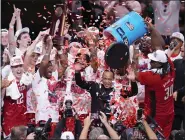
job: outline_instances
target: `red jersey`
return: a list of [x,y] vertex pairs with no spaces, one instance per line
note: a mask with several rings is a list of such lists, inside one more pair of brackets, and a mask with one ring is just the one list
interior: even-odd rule
[[19,91],[21,95],[21,97],[20,98],[16,100],[12,100],[9,96],[5,96],[4,99],[3,116],[3,125],[2,123],[4,133],[7,135],[9,135],[11,131],[11,128],[15,126],[22,125],[27,125],[27,121],[26,114],[25,114],[27,110],[26,106],[26,102],[27,88],[25,85],[20,85],[20,84],[18,81],[17,84]]
[[[139,80],[141,84],[145,85],[145,105],[146,105],[145,109],[149,111],[150,114],[152,112],[150,111],[155,111],[155,115],[166,115],[174,113],[174,108],[173,89],[174,77],[175,75],[174,68],[173,64],[169,58],[168,61],[170,64],[172,70],[173,71],[169,73],[163,78],[158,74],[151,71],[143,72],[139,72],[138,75],[138,80]],[[155,102],[155,108],[151,107],[151,105],[154,100]],[[154,95],[153,97],[152,99],[152,95]]]

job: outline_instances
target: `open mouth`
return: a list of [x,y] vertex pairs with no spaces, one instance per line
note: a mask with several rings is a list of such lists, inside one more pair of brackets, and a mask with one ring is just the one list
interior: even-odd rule
[[30,46],[31,45],[31,41],[28,41],[27,46]]

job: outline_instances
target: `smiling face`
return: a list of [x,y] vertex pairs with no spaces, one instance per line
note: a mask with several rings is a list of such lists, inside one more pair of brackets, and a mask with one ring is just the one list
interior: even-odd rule
[[19,45],[19,48],[21,46],[27,48],[30,44],[31,46],[31,40],[30,35],[26,32],[24,32],[20,34],[17,40],[17,41]]
[[45,72],[45,78],[50,79],[52,77],[53,67],[52,63],[50,62],[49,61],[47,68]]
[[114,76],[112,72],[110,71],[104,71],[103,75],[102,76],[102,81],[105,88],[111,88],[112,86],[112,82],[114,78]]
[[14,75],[17,80],[20,80],[22,76],[22,75],[24,72],[24,70],[23,65],[16,65],[18,66],[13,66],[11,67],[13,75]]

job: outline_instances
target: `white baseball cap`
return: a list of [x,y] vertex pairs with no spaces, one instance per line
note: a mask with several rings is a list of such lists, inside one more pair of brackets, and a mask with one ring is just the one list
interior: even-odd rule
[[10,61],[10,65],[12,66],[23,65],[24,64],[21,56],[14,56],[16,57],[12,57]]
[[82,48],[82,45],[78,42],[73,42],[69,44],[69,48],[71,48],[73,46],[79,46],[77,47]]
[[178,32],[174,32],[171,36],[171,38],[177,38],[181,40],[183,43],[184,41],[184,35],[182,33]]
[[161,50],[158,50],[152,53],[148,54],[148,58],[151,60],[158,62],[165,63],[168,61],[167,56],[165,52]]
[[21,33],[25,32],[29,33],[30,31],[28,27],[24,27],[26,28],[18,29],[20,30],[16,31],[15,36],[16,41],[17,39]]
[[61,138],[61,139],[68,140],[68,139],[73,140],[75,139],[73,133],[69,131],[66,131],[62,133]]
[[89,27],[88,30],[89,32],[95,35],[98,35],[99,33],[99,29],[97,27],[91,26],[93,27]]
[[3,32],[4,33],[8,33],[8,30],[6,29],[1,29],[1,34]]

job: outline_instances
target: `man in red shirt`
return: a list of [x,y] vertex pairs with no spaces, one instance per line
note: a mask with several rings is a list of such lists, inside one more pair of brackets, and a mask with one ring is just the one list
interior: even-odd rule
[[27,121],[26,112],[27,110],[26,105],[27,87],[21,79],[24,71],[23,66],[23,61],[21,57],[22,56],[16,56],[12,58],[11,59],[11,63],[10,61],[11,69],[12,70],[9,74],[7,78],[11,83],[7,88],[6,86],[4,97],[3,116],[3,124],[2,122],[3,131],[5,135],[5,137],[9,135],[11,131],[11,130],[14,126],[23,125],[27,125]]
[[148,58],[152,61],[150,63],[152,68],[148,71],[135,73],[132,69],[128,70],[129,73],[128,78],[131,80],[135,80],[139,81],[142,85],[145,85],[145,109],[148,113],[148,115],[151,115],[156,121],[163,130],[163,135],[164,133],[165,138],[168,138],[170,134],[174,117],[174,109],[173,90],[174,76],[175,76],[173,63],[171,61],[167,56],[164,51],[160,50],[157,50],[152,53],[148,54]]

